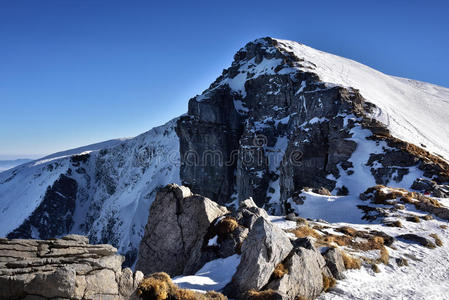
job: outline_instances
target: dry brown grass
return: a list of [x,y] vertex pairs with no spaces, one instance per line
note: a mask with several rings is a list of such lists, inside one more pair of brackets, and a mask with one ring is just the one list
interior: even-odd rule
[[418,146],[404,141],[394,137],[390,135],[380,135],[374,134],[372,139],[379,140],[385,140],[390,147],[397,148],[419,158],[421,162],[425,162],[434,172],[438,173],[439,177],[437,181],[445,182],[449,179],[448,169],[449,171],[449,165],[446,161],[439,157]]
[[[391,191],[385,192],[384,190],[386,187],[382,185],[376,185],[376,186],[368,188],[365,192],[361,194],[360,198],[363,200],[367,199],[371,199],[371,203],[375,204],[392,205],[396,204],[396,199],[402,197],[403,197],[403,195],[407,193],[407,191],[402,189],[397,188],[395,189],[391,189]],[[372,194],[372,196],[369,195]]]
[[447,229],[448,227],[448,226],[443,224],[443,225],[438,226],[442,229]]
[[379,185],[367,189],[364,193],[360,194],[360,199],[365,200],[371,200],[371,203],[387,205],[393,205],[397,209],[403,209],[402,204],[399,204],[397,199],[404,204],[410,204],[414,205],[416,209],[429,213],[429,215],[423,218],[428,221],[434,215],[444,219],[449,220],[449,209],[443,205],[437,200],[434,198],[426,196],[418,192],[410,192],[404,189],[398,188],[390,188],[389,186],[387,191],[384,186]]
[[183,289],[178,288],[172,281],[169,275],[165,273],[161,272],[159,273],[155,273],[146,278],[142,280],[137,289],[136,293],[139,298],[146,300],[164,300],[168,299],[175,300],[227,300],[227,297],[219,293],[212,291],[210,291],[204,294],[195,292],[191,290]]
[[282,278],[285,274],[288,274],[288,269],[286,268],[285,267],[283,263],[279,263],[275,268],[275,269],[272,274],[272,278],[274,279],[278,279]]
[[402,223],[398,220],[394,221],[390,222],[384,224],[387,226],[392,227],[402,227]]
[[226,217],[219,221],[219,222],[216,226],[217,233],[220,235],[223,235],[231,233],[236,229],[237,229],[239,225],[235,218],[231,217]]
[[308,225],[308,223],[307,219],[300,217],[296,217],[296,221],[297,225]]
[[[367,251],[372,250],[381,250],[384,246],[385,242],[383,236],[374,235],[367,232],[362,231],[358,231],[350,227],[343,227],[336,230],[343,233],[346,235],[338,235],[326,234],[319,237],[316,242],[316,246],[331,246],[335,244],[341,247],[346,246],[351,248],[355,250]],[[358,237],[365,240],[366,241],[359,241]]]
[[327,196],[331,196],[332,195],[329,190],[323,187],[318,188],[312,189],[312,190],[314,193]]
[[246,292],[243,299],[254,300],[267,300],[278,299],[277,294],[274,290],[268,289],[270,290],[258,291],[254,290],[250,290]]
[[380,273],[380,269],[379,268],[376,264],[372,264],[371,269],[374,271],[372,272],[379,273]]
[[209,291],[204,294],[203,294],[205,298],[202,300],[228,300],[228,298],[222,294],[214,291]]
[[326,292],[330,289],[335,286],[336,282],[336,281],[333,277],[329,277],[323,274],[322,276],[323,280],[323,291]]
[[396,258],[396,262],[399,267],[406,266],[410,265],[408,264],[408,260],[404,258]]
[[427,215],[426,215],[422,217],[420,217],[424,220],[429,221],[427,220],[432,220],[433,218],[433,216],[429,214]]
[[351,236],[355,236],[357,232],[357,230],[353,228],[348,226],[344,226],[344,227],[337,228],[336,231],[339,232],[343,233],[343,234]]
[[136,293],[141,298],[147,300],[153,299],[156,300],[163,300],[167,299],[170,294],[174,294],[176,287],[172,282],[169,275],[165,273],[161,272],[162,273],[156,273],[147,278],[144,278],[140,283]]
[[344,252],[342,252],[342,256],[344,264],[346,269],[360,269],[362,264],[361,260],[358,258],[351,256]]
[[389,253],[385,246],[383,246],[380,250],[380,259],[379,257],[378,261],[386,265],[389,263]]
[[308,225],[302,225],[291,231],[296,237],[301,238],[311,236],[315,238],[318,238],[320,235],[317,231],[312,228],[307,224]]
[[195,292],[191,290],[181,289],[177,289],[174,296],[176,299],[191,300],[199,300],[199,298]]
[[443,246],[443,242],[442,241],[436,233],[433,233],[428,236],[432,237],[435,241],[435,244],[440,247]]
[[402,202],[408,204],[413,204],[415,201],[411,196],[407,195],[400,198],[401,203]]
[[407,219],[406,220],[410,222],[419,223],[421,221],[419,217],[417,216],[409,216],[405,218]]

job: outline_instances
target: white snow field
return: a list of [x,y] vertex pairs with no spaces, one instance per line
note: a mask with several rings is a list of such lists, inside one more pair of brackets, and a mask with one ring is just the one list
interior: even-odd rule
[[[52,185],[54,181],[70,167],[73,169],[72,177],[76,179],[79,185],[76,207],[73,217],[74,222],[72,232],[87,235],[100,243],[110,233],[107,229],[112,225],[112,238],[121,253],[137,249],[147,221],[150,206],[156,194],[156,189],[169,183],[180,183],[179,174],[179,141],[174,130],[176,118],[161,126],[155,128],[132,139],[117,139],[54,154],[0,173],[0,236],[3,237],[16,228],[38,207],[48,186]],[[86,172],[78,173],[70,162],[70,157],[75,154],[85,154],[90,153],[90,160],[84,167]],[[107,191],[106,185],[114,185],[115,191],[111,196]]]
[[[435,85],[418,81],[390,76],[355,61],[317,50],[296,42],[284,40],[276,40],[283,46],[294,53],[297,57],[306,60],[300,64],[306,65],[305,71],[311,71],[317,74],[323,82],[358,89],[364,98],[379,107],[379,111],[373,117],[388,126],[393,136],[417,145],[424,144],[430,152],[441,155],[449,160],[449,126],[448,122],[449,110],[449,89]],[[312,63],[307,66],[307,62]]]
[[202,291],[206,292],[211,290],[218,291],[225,287],[231,280],[240,262],[240,257],[237,253],[226,258],[222,258],[211,261],[205,264],[195,275],[187,276],[180,276],[173,278],[173,282],[181,288],[188,289],[192,289],[198,291]]

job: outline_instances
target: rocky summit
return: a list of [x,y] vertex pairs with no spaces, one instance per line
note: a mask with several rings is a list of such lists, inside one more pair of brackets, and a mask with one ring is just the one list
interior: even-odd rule
[[[7,280],[6,291],[15,297],[74,298],[97,296],[106,297],[127,297],[121,286],[121,276],[129,276],[127,286],[136,288],[139,276],[119,265],[142,271],[148,277],[137,289],[141,295],[169,295],[176,299],[195,290],[219,291],[202,296],[219,297],[291,299],[305,297],[364,299],[374,294],[381,300],[396,297],[419,299],[430,297],[440,299],[447,289],[448,258],[449,182],[449,131],[447,127],[449,88],[387,75],[354,61],[317,50],[296,42],[266,37],[249,42],[235,54],[233,62],[205,91],[189,100],[187,113],[134,138],[112,140],[53,154],[0,173],[0,224],[1,250],[12,252],[1,257],[2,280]],[[60,283],[65,296],[49,288],[41,291],[36,286],[65,277]],[[109,280],[107,293],[95,288],[96,273]],[[69,251],[57,258],[44,255]],[[105,267],[97,261],[107,261],[115,267]],[[75,234],[86,236],[92,244],[83,238],[75,238]],[[399,281],[401,289],[391,285]]]

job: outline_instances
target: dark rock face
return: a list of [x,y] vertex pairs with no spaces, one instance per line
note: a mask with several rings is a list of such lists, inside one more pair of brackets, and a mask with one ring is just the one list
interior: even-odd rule
[[347,187],[336,186],[336,181],[339,177],[354,174],[354,167],[350,159],[358,144],[352,139],[354,127],[370,130],[372,134],[368,139],[376,142],[377,146],[384,141],[382,153],[372,153],[366,164],[378,184],[388,185],[391,181],[401,182],[415,165],[424,172],[424,176],[434,179],[440,185],[449,180],[449,165],[443,160],[418,147],[392,137],[387,127],[372,117],[377,111],[377,107],[365,101],[357,90],[326,84],[313,72],[316,66],[295,55],[281,42],[266,37],[249,43],[237,53],[231,66],[201,95],[190,99],[188,114],[180,118],[176,130],[180,139],[181,161],[181,181],[195,192],[205,195],[227,205],[252,197],[257,205],[277,214],[290,212],[286,199],[295,197],[304,187],[325,188],[339,195],[351,194]]
[[36,235],[44,239],[53,238],[69,232],[73,223],[72,215],[74,214],[77,192],[77,182],[73,179],[62,174],[56,182],[52,186],[47,188],[44,198],[39,206],[25,222],[15,230],[8,234],[8,238],[33,238],[33,230],[37,230]]
[[214,93],[214,97],[204,102],[198,102],[193,99],[189,101],[188,116],[179,119],[176,131],[180,139],[180,153],[184,158],[181,165],[180,173],[185,185],[191,187],[194,192],[216,200],[220,203],[225,203],[227,198],[233,192],[234,176],[233,171],[236,165],[236,160],[233,156],[233,152],[238,146],[238,138],[241,133],[241,124],[240,117],[233,106],[233,98],[229,88],[219,88]]
[[419,191],[431,193],[434,197],[443,198],[448,198],[449,196],[449,185],[440,185],[438,184],[434,181],[426,179],[420,178],[415,180],[411,188]]
[[[180,139],[181,161],[181,180],[196,193],[203,193],[222,204],[235,200],[231,195],[235,192],[241,202],[251,196],[259,207],[265,205],[274,212],[282,212],[284,208],[282,203],[296,191],[306,186],[327,188],[331,190],[335,187],[335,181],[325,178],[330,173],[338,178],[339,172],[337,166],[340,162],[345,169],[352,166],[346,162],[356,148],[355,142],[346,139],[351,137],[349,131],[354,125],[349,121],[345,120],[345,116],[356,111],[363,111],[371,109],[356,91],[335,87],[328,87],[313,73],[299,71],[293,74],[284,74],[279,70],[292,66],[297,58],[281,50],[267,51],[266,47],[274,45],[277,41],[266,39],[257,43],[251,43],[236,54],[234,63],[203,94],[190,100],[188,115],[181,118],[177,125],[177,133]],[[268,60],[280,62],[277,68],[258,76],[251,67],[259,62]],[[246,76],[247,80],[244,85],[244,91],[231,90],[227,82],[235,80],[236,76]],[[212,153],[220,158],[210,162],[207,155]],[[241,65],[249,65],[245,70]]]

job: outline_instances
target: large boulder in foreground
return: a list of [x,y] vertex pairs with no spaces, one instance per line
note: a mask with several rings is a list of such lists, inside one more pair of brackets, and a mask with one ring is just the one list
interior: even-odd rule
[[228,213],[228,210],[207,198],[199,195],[194,195],[187,187],[170,184],[160,190],[151,206],[147,225],[145,229],[145,233],[140,245],[136,270],[141,270],[145,275],[157,272],[165,272],[172,276],[187,274],[193,274],[201,268],[208,259],[200,252],[207,240],[206,236],[210,226],[216,219]]
[[275,290],[283,294],[282,299],[288,300],[301,299],[313,299],[319,296],[324,289],[323,282],[323,276],[329,277],[332,276],[326,265],[326,261],[321,254],[312,244],[307,238],[294,241],[294,249],[283,263],[284,272],[276,274],[265,288]]
[[90,245],[86,237],[75,235],[70,235],[60,239],[44,240],[0,239],[0,299],[126,299],[130,299],[144,275],[140,272],[133,273],[130,269],[122,269],[123,257],[117,254],[117,249],[109,245]]
[[271,276],[277,265],[283,261],[289,254],[293,248],[289,238],[282,230],[263,217],[259,217],[252,227],[242,246],[242,254],[241,261],[231,283],[224,290],[228,296],[233,297],[245,294],[248,290],[259,290],[267,284]]

